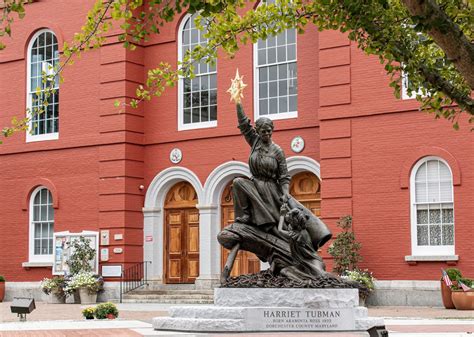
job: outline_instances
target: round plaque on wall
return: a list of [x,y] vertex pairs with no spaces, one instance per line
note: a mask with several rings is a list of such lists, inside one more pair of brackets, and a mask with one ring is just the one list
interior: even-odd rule
[[179,148],[175,148],[171,150],[170,155],[170,161],[175,164],[179,163],[182,159],[182,152]]
[[293,152],[298,153],[302,152],[304,148],[305,144],[304,139],[300,136],[295,136],[291,142],[291,148]]

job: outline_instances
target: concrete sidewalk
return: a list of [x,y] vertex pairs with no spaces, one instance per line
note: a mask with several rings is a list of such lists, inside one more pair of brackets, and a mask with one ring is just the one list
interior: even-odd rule
[[[81,310],[89,306],[77,304],[49,304],[40,302],[36,303],[36,310],[27,317],[28,322],[18,322],[16,315],[10,312],[10,302],[0,303],[0,337],[24,336],[28,337],[91,336],[138,336],[205,336],[210,334],[183,333],[162,331],[154,331],[151,324],[152,318],[167,315],[167,309],[172,305],[153,303],[137,303],[117,304],[120,312],[119,319],[115,320],[99,320],[87,321],[82,318]],[[384,317],[386,326],[390,333],[390,337],[472,337],[474,332],[474,311],[467,311],[447,310],[443,308],[415,307],[369,307],[369,316]],[[249,336],[317,336],[346,337],[358,337],[367,336],[367,333],[351,333],[345,332],[331,333],[311,332],[293,333],[284,332],[280,333],[239,333],[238,337]],[[236,334],[215,333],[211,336],[235,336]]]

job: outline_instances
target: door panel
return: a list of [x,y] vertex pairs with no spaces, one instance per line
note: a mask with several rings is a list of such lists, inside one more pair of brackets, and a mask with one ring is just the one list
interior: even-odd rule
[[171,189],[166,198],[165,209],[165,249],[164,260],[165,270],[164,281],[167,283],[193,283],[199,275],[199,213],[195,206],[197,202],[196,194],[190,184],[182,182],[177,184]]

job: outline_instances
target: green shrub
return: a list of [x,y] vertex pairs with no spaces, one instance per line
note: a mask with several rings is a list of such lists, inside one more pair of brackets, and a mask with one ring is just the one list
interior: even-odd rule
[[5,278],[4,277],[0,275],[0,282],[5,282]]
[[118,309],[117,309],[116,305],[110,302],[105,302],[107,303],[102,303],[97,305],[95,309],[95,318],[100,319],[113,318],[108,316],[112,315],[114,319],[115,318],[118,317],[119,313]]
[[334,264],[333,271],[341,275],[346,271],[357,269],[357,265],[362,259],[362,258],[359,252],[361,248],[361,244],[355,240],[355,236],[352,230],[352,217],[348,215],[340,218],[337,224],[343,231],[336,237],[334,241],[328,249],[328,253],[334,258]]
[[454,281],[462,277],[462,275],[459,269],[455,268],[448,268],[447,270],[446,268],[446,273],[447,273],[450,279],[450,280]]
[[466,285],[467,286],[471,288],[473,287],[474,281],[474,280],[466,278],[459,278],[457,279],[458,283],[460,281]]

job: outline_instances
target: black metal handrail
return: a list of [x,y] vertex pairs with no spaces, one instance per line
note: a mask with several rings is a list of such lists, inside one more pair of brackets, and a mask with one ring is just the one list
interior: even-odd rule
[[133,290],[141,287],[148,284],[147,275],[147,264],[153,262],[149,261],[144,261],[133,265],[128,268],[123,270],[120,281],[120,303],[122,303],[122,295]]

